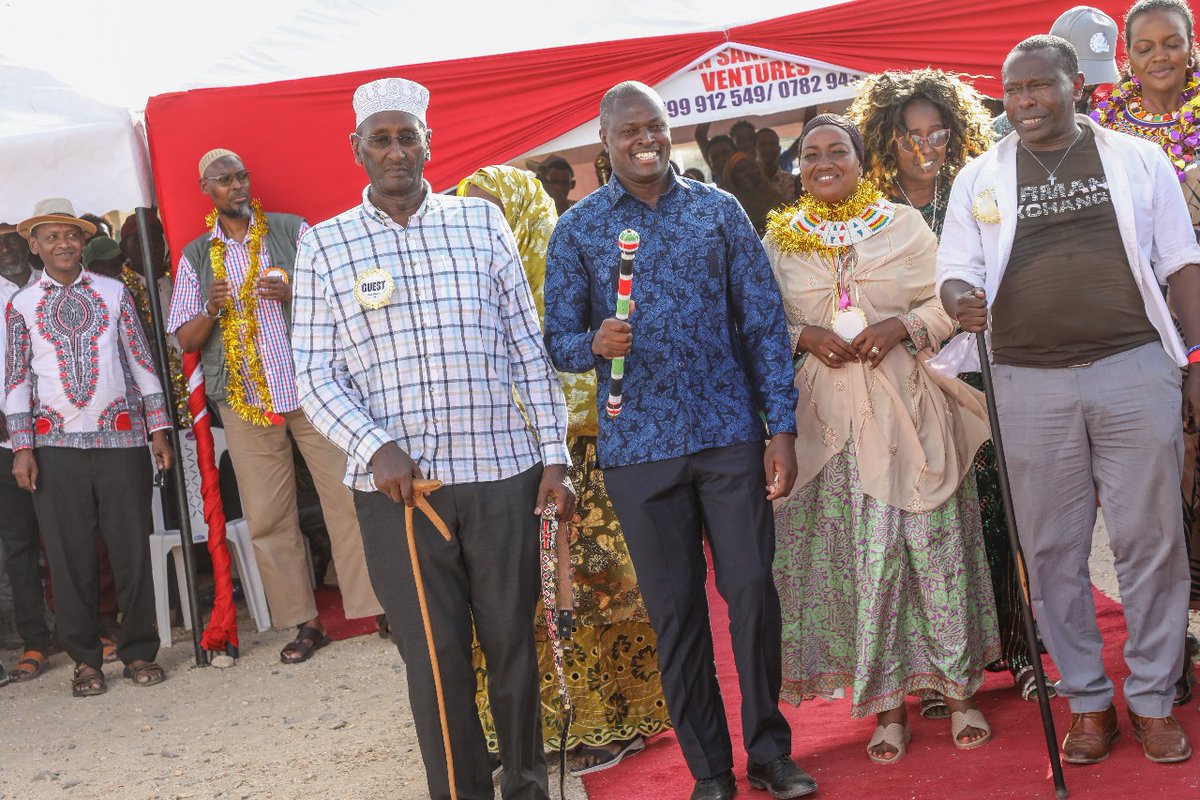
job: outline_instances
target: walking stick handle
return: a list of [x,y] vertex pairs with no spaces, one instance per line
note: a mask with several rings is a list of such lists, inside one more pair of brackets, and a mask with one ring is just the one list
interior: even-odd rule
[[443,485],[441,481],[430,479],[419,478],[413,480],[412,488],[414,492],[422,495],[429,494],[437,490]]

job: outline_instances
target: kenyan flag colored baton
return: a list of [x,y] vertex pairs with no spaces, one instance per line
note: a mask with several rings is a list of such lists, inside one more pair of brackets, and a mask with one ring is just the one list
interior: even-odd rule
[[[640,238],[637,232],[627,228],[618,236],[618,245],[620,252],[620,259],[616,309],[616,318],[623,321],[629,319],[630,313],[634,259],[640,243]],[[610,418],[615,418],[620,414],[622,407],[622,385],[624,370],[624,356],[612,359],[610,379],[610,392],[607,404],[607,413]]]

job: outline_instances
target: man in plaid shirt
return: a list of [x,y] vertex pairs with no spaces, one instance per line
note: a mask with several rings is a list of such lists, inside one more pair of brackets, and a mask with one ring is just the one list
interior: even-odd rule
[[[391,77],[359,87],[354,96],[357,130],[350,136],[354,155],[370,179],[361,204],[315,227],[302,239],[297,256],[293,344],[300,403],[315,426],[349,456],[346,483],[353,488],[372,582],[387,613],[407,669],[409,692],[431,798],[450,797],[434,682],[404,531],[404,504],[413,505],[413,478],[435,478],[445,485],[428,499],[453,534],[447,543],[422,514],[415,515],[419,557],[439,659],[459,797],[492,797],[491,769],[474,701],[476,678],[471,659],[472,623],[486,657],[504,777],[503,798],[547,799],[533,615],[538,591],[538,514],[552,498],[563,521],[574,515],[574,495],[566,479],[566,409],[563,393],[541,339],[537,315],[512,234],[499,210],[484,200],[436,195],[422,176],[431,136],[424,120],[429,91],[410,81]],[[528,423],[512,399],[514,386],[522,399]]]

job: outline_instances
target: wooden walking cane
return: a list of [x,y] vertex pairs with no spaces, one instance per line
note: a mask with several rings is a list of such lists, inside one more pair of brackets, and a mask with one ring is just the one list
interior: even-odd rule
[[[454,800],[458,800],[448,721],[438,659],[425,594],[424,585],[417,552],[414,523],[414,507],[405,505],[405,521],[408,545],[412,568],[433,675],[443,740],[450,797]],[[425,496],[441,487],[442,483],[436,480],[416,479],[413,484],[414,505],[422,511],[446,541],[451,541],[451,534],[444,522],[428,502]]]
[[[1018,574],[1023,576],[1024,572],[1014,512],[1013,503],[996,404],[988,351],[983,332],[976,335],[980,366],[993,442],[996,453],[998,480],[1012,554]],[[1024,633],[1037,688],[1039,704],[1057,800],[1065,800],[1069,795],[1065,783],[1043,667],[1037,644],[1037,637],[1029,597],[1022,586],[1019,603]]]

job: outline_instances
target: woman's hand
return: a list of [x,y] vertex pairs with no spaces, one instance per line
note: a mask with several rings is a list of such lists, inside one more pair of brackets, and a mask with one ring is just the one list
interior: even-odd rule
[[839,335],[819,325],[809,325],[803,328],[799,336],[798,350],[808,353],[817,358],[827,366],[837,369],[843,367],[847,362],[859,360],[859,356],[855,349]]
[[868,362],[872,369],[876,368],[890,350],[903,341],[909,336],[907,328],[898,318],[893,317],[871,325],[864,330],[851,342],[851,346],[857,353],[860,360]]

